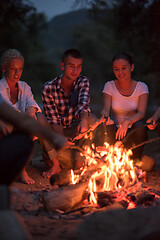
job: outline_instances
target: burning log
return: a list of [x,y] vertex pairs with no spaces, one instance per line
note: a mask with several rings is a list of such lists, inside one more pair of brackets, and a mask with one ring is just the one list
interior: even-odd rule
[[137,205],[144,204],[146,205],[147,204],[150,202],[152,202],[154,200],[155,196],[154,194],[151,194],[147,191],[143,191],[141,192],[136,194],[137,204]]
[[155,199],[155,195],[153,194],[151,194],[147,191],[140,191],[142,192],[132,193],[128,194],[127,197],[129,200],[133,202],[137,205],[147,205],[151,203]]
[[96,199],[97,197],[97,202],[100,207],[102,207],[113,204],[115,196],[106,192],[97,192],[95,195]]
[[87,180],[86,182],[80,183],[73,185],[69,185],[61,188],[55,189],[54,190],[49,192],[45,192],[42,197],[44,205],[47,211],[54,211],[58,209],[64,211],[69,211],[73,209],[79,204],[80,204],[83,199],[84,199],[85,191],[88,185],[88,184]]
[[[53,187],[54,186],[58,185],[60,187],[65,186],[71,183],[72,181],[72,177],[71,170],[64,170],[59,173],[52,175],[50,179],[50,183]],[[74,175],[78,175],[79,177],[79,181],[87,181],[91,176],[91,175],[99,169],[100,165],[96,166],[90,166],[88,167],[83,175],[81,175],[82,171],[83,170],[74,170]]]
[[50,183],[52,186],[57,185],[60,187],[63,186],[68,185],[71,181],[71,171],[69,170],[64,170],[59,173],[52,175],[50,179]]

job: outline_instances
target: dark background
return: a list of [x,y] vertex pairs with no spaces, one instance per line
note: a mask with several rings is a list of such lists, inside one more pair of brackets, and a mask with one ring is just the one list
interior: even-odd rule
[[[77,48],[83,53],[84,61],[83,74],[89,77],[91,88],[91,108],[98,113],[101,108],[101,93],[105,82],[114,78],[111,62],[112,57],[118,52],[123,50],[133,54],[135,61],[135,68],[133,76],[135,80],[143,81],[148,85],[150,92],[149,106],[148,111],[154,111],[159,104],[160,94],[160,42],[160,0],[119,0],[115,1],[91,0],[75,0],[75,4],[81,5],[84,9],[57,16],[48,21],[45,15],[37,12],[31,3],[26,0],[1,0],[0,9],[0,27],[1,31],[0,44],[0,57],[7,48],[15,48],[21,51],[25,59],[24,71],[21,79],[27,82],[32,88],[36,100],[41,104],[41,93],[44,83],[56,77],[60,72],[59,64],[64,51],[69,48]],[[90,10],[84,10],[85,7]]]

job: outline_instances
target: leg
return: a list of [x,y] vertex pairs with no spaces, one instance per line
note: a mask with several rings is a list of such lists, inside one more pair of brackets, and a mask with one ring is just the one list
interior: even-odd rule
[[110,144],[110,145],[114,145],[116,141],[115,136],[117,129],[116,125],[115,124],[105,125],[103,123],[99,125],[96,130],[94,142],[96,147],[99,146],[103,146],[104,142],[106,142]]
[[[84,165],[84,161],[85,159],[81,154],[79,150],[70,148],[69,147],[63,149],[58,152],[58,157],[61,167],[65,169],[79,169]],[[76,137],[78,129],[79,121],[78,119],[76,123],[75,121],[70,127],[64,129],[64,132],[65,136],[73,139]],[[89,138],[82,137],[81,139],[77,140],[74,142],[78,147],[83,148],[86,146],[90,146],[92,144],[93,140],[93,138],[89,136]],[[97,118],[92,115],[91,115],[88,120],[88,127],[90,127],[90,125],[96,122]]]
[[33,147],[33,144],[32,140],[26,135],[22,134],[15,133],[17,134],[11,134],[0,139],[0,184],[10,185],[24,167],[31,156],[32,151]]
[[[129,136],[128,137],[124,144],[124,146],[128,149],[132,147],[133,146],[135,146],[147,140],[147,129],[148,128],[144,127],[144,122],[140,120],[140,121],[135,122],[132,126],[131,129],[128,130],[127,134],[128,134],[132,131],[134,131],[133,134],[132,134]],[[133,159],[141,159],[143,150],[144,149],[144,145],[141,146],[133,150]],[[138,129],[135,131],[133,130]]]
[[[50,169],[49,170],[42,173],[42,176],[46,178],[48,178],[52,175],[60,172],[61,170],[58,159],[57,158],[57,151],[53,148],[55,147],[46,140],[41,138],[39,138],[39,142],[43,151],[43,159],[47,165]],[[37,120],[42,124],[46,126],[50,127],[50,126],[46,118],[43,114],[39,113],[38,115],[37,113]]]

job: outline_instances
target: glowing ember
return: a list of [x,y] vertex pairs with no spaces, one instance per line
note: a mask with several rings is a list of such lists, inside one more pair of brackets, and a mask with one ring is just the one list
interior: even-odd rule
[[138,177],[142,175],[142,171],[138,169],[134,166],[133,161],[131,158],[132,152],[131,150],[127,150],[121,147],[116,146],[112,146],[105,142],[103,147],[97,147],[96,150],[92,144],[92,148],[87,148],[83,154],[85,157],[85,163],[82,173],[81,171],[81,176],[73,174],[75,173],[71,169],[71,180],[72,184],[79,182],[83,175],[88,171],[92,166],[94,170],[89,177],[88,191],[90,196],[90,203],[97,204],[97,201],[95,193],[100,192],[117,190],[118,189],[124,189],[132,186],[138,182]]

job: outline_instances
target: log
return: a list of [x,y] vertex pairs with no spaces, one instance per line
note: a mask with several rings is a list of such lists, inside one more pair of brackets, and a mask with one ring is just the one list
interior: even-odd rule
[[88,185],[88,184],[87,180],[86,182],[80,183],[74,185],[70,185],[60,188],[53,190],[49,192],[45,192],[42,196],[42,200],[44,204],[44,206],[47,211],[51,211],[60,210],[64,211],[64,212],[73,210],[77,205],[81,203],[81,202],[84,198],[85,194],[85,191]]
[[[53,186],[58,186],[60,187],[68,185],[70,182],[71,184],[71,170],[63,170],[59,173],[55,174],[50,177],[50,184]],[[89,166],[83,175],[81,177],[81,174],[83,170],[74,170],[74,174],[80,176],[79,181],[88,181],[92,174],[99,170],[101,165],[92,165],[94,166]]]
[[69,170],[64,170],[59,173],[55,174],[50,177],[50,184],[53,186],[58,185],[59,187],[64,186],[69,184],[71,180],[71,171]]
[[[53,186],[58,186],[60,187],[65,186],[71,183],[71,170],[62,170],[60,173],[54,174],[50,177],[50,184]],[[80,175],[82,171],[80,170],[76,170],[75,169],[74,174],[76,174]]]

